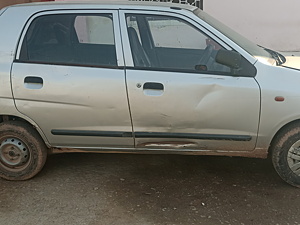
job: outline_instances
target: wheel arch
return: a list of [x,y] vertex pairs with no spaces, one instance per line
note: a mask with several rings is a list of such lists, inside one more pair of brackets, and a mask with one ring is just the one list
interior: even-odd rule
[[291,121],[283,126],[276,132],[271,141],[268,149],[268,157],[271,157],[271,152],[274,145],[274,143],[278,137],[282,134],[286,132],[290,129],[295,126],[297,126],[298,123],[300,128],[300,119],[296,119],[296,120]]
[[45,135],[38,125],[32,120],[28,118],[25,118],[20,116],[4,114],[1,114],[0,117],[0,123],[2,123],[6,121],[20,121],[27,124],[31,126],[37,131],[39,135],[42,139],[48,148],[52,147],[51,146],[48,141]]

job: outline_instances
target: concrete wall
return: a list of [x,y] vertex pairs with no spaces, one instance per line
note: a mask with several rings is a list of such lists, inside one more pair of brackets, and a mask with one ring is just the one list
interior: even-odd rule
[[244,36],[256,43],[280,51],[300,51],[300,15],[299,11],[300,7],[300,0],[290,0],[286,1],[278,0],[219,0],[204,0],[204,10],[208,13],[237,31]]

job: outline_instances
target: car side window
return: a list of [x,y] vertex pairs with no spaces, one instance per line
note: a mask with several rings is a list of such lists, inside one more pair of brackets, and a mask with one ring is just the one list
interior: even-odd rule
[[111,14],[95,14],[91,15],[85,14],[60,14],[56,15],[46,15],[35,18],[28,29],[23,42],[20,55],[20,60],[26,62],[48,63],[55,64],[98,66],[117,66],[117,62],[113,26],[113,19]]
[[132,54],[135,67],[152,68],[156,69],[199,72],[216,73],[230,73],[230,68],[220,64],[215,61],[217,51],[224,48],[211,38],[192,25],[181,19],[175,17],[155,15],[141,15],[127,14],[127,25]]

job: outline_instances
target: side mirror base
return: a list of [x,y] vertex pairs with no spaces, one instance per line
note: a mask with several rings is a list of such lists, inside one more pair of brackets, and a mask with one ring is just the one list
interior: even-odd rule
[[220,49],[222,50],[218,50],[216,57],[216,59],[215,59],[217,63],[227,66],[234,70],[238,70],[239,69],[241,64],[241,60],[242,58],[240,54],[234,51],[226,50]]

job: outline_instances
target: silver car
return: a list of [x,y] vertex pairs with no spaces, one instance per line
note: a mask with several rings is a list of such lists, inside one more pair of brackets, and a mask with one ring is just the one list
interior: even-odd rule
[[81,151],[98,152],[149,153],[238,156],[264,158],[271,156],[277,173],[289,184],[300,187],[300,74],[299,70],[300,60],[296,57],[285,57],[275,51],[253,44],[197,8],[178,4],[161,4],[122,2],[124,3],[45,3],[11,6],[0,11],[0,120],[0,177],[9,180],[25,180],[33,177],[43,168],[48,153]]

